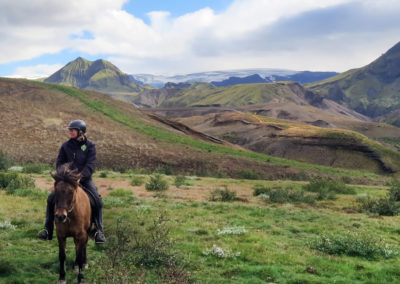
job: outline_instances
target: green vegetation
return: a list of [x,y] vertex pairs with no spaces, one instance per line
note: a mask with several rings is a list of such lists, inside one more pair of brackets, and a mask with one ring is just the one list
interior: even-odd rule
[[190,274],[185,270],[180,255],[172,248],[173,242],[169,235],[170,233],[170,228],[167,217],[162,213],[154,217],[153,221],[148,215],[143,220],[143,216],[134,213],[130,216],[126,216],[118,218],[115,224],[109,230],[110,235],[105,246],[105,253],[99,260],[100,267],[90,273],[94,281],[110,283],[151,283],[155,282],[162,283],[190,283]]
[[226,185],[222,187],[224,188],[223,189],[217,188],[212,191],[211,191],[209,200],[212,201],[213,201],[232,202],[237,200],[238,199],[235,191],[230,191]]
[[306,203],[310,204],[314,203],[316,199],[315,195],[311,194],[307,194],[307,193],[300,189],[284,188],[273,188],[267,187],[260,185],[255,185],[253,195],[259,197],[263,202],[268,203],[272,202],[273,203]]
[[1,150],[0,151],[0,170],[7,170],[11,165],[11,160],[6,153]]
[[138,175],[134,175],[133,177],[132,175],[131,181],[131,185],[134,186],[141,186],[145,181],[145,177],[143,176]]
[[104,208],[115,208],[128,206],[133,203],[135,199],[131,190],[128,190],[120,188],[118,189],[114,189],[109,192],[109,196],[108,196],[104,198],[103,199]]
[[331,199],[331,200],[336,198],[336,194],[356,194],[354,188],[347,186],[344,182],[340,181],[335,181],[324,179],[314,178],[310,180],[309,184],[304,185],[303,188],[305,191],[317,193],[318,194],[317,198],[318,200]]
[[26,173],[35,173],[39,174],[44,172],[45,171],[50,171],[51,169],[50,165],[42,163],[31,163],[23,166],[23,172]]
[[174,184],[177,188],[178,187],[190,185],[190,184],[186,177],[182,175],[178,175],[175,177]]
[[359,209],[364,212],[367,212],[381,215],[382,216],[397,216],[400,212],[400,180],[393,180],[390,184],[389,190],[386,196],[378,198],[372,197],[368,195],[359,197],[357,201],[359,204]]
[[153,174],[155,175],[151,175],[150,178],[149,182],[145,185],[146,190],[153,191],[163,191],[168,189],[169,187],[168,183],[163,177],[161,174]]
[[370,259],[374,259],[379,257],[390,258],[396,257],[400,254],[400,250],[396,247],[395,249],[390,245],[379,240],[376,240],[370,237],[369,234],[363,234],[348,232],[342,232],[340,233],[333,233],[322,236],[311,242],[311,248],[313,248],[328,254],[355,256],[364,257]]
[[[356,212],[350,215],[347,211],[357,198],[352,194],[338,194],[335,200],[319,201],[309,204],[290,202],[286,204],[264,203],[248,195],[250,201],[245,204],[237,201],[229,202],[207,202],[207,195],[202,200],[192,201],[183,199],[175,200],[168,196],[163,199],[134,199],[130,190],[117,188],[110,191],[108,196],[102,196],[105,204],[104,218],[107,240],[106,246],[98,247],[90,239],[88,249],[89,269],[84,272],[87,283],[118,283],[129,282],[154,283],[313,283],[396,283],[400,275],[400,271],[397,264],[399,260],[399,230],[396,217],[388,216],[378,217]],[[0,283],[45,283],[57,281],[58,275],[57,241],[41,242],[36,239],[36,234],[41,228],[45,209],[46,197],[8,195],[0,190]],[[201,178],[192,181],[197,186],[186,190],[193,191],[193,195],[201,194],[209,186],[223,183],[241,190],[240,196],[257,184],[276,189],[302,190],[304,182],[286,181],[272,181]],[[375,198],[383,197],[387,188],[395,188],[392,181],[389,187],[360,186],[350,185],[360,194],[367,194]],[[75,279],[71,268],[74,258],[73,240],[69,239],[67,246],[67,281]],[[113,175],[110,180],[131,178],[127,173]]]

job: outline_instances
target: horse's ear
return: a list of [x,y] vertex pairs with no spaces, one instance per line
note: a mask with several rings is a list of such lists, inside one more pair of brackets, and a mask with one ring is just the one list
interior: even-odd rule
[[56,182],[60,180],[59,176],[57,174],[51,173],[50,173],[53,178]]

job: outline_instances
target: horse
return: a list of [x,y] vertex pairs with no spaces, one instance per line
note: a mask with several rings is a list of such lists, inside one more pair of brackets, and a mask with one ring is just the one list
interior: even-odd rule
[[74,266],[75,270],[78,274],[77,278],[79,283],[83,283],[83,278],[82,269],[87,265],[86,252],[89,231],[91,226],[91,207],[89,197],[79,185],[79,181],[82,176],[75,170],[69,170],[69,164],[64,164],[58,168],[56,173],[51,175],[55,181],[54,185],[55,197],[55,215],[56,233],[58,241],[60,270],[59,275],[59,283],[62,284],[66,283],[65,276],[66,264],[66,253],[65,253],[67,237],[73,237],[75,245],[76,255]]

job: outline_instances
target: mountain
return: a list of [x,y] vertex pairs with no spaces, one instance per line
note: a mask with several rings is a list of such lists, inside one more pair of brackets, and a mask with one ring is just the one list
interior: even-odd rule
[[297,82],[303,84],[310,83],[323,80],[337,75],[339,74],[336,72],[316,72],[306,71],[303,71],[290,75],[283,76],[277,75],[269,78],[272,82],[277,81],[292,81]]
[[60,84],[85,89],[94,90],[110,94],[123,92],[124,93],[135,93],[145,89],[146,88],[132,81],[129,75],[125,74],[114,65],[108,61],[100,59],[95,61],[89,61],[79,56],[78,58],[70,62],[65,66],[44,80],[44,82]]
[[[334,72],[321,72],[299,71],[276,69],[263,69],[247,69],[237,70],[215,71],[204,72],[170,76],[164,75],[142,74],[135,74],[131,75],[133,79],[155,87],[160,88],[164,86],[168,82],[178,83],[185,82],[218,82],[219,86],[235,85],[237,80],[244,79],[239,84],[245,83],[246,80],[250,80],[250,83],[275,82],[276,81],[296,81],[300,83],[314,82],[339,74]],[[252,80],[251,76],[258,76],[257,81]],[[223,82],[226,80],[232,80],[232,84],[228,82]]]
[[140,110],[132,105],[112,98],[108,95],[88,90],[83,90],[61,85],[25,80],[0,78],[0,104],[2,110],[0,114],[0,132],[9,134],[12,129],[12,139],[7,135],[0,135],[0,149],[18,163],[40,162],[45,163],[54,163],[60,146],[68,137],[65,127],[73,119],[84,119],[88,125],[88,137],[95,142],[97,148],[98,168],[126,169],[130,168],[154,170],[160,168],[179,173],[199,175],[213,175],[222,174],[238,178],[245,171],[252,171],[264,178],[279,177],[293,177],[305,170],[315,175],[352,175],[356,173],[340,170],[332,170],[328,168],[276,158],[253,152],[192,129],[184,124]]
[[365,115],[400,126],[400,117],[398,115],[400,108],[400,41],[380,57],[365,67],[354,69],[325,80],[307,85],[309,89]]
[[245,77],[241,78],[242,77],[229,77],[229,78],[219,82],[215,81],[210,82],[215,86],[219,87],[236,85],[241,84],[263,83],[268,83],[272,80],[264,79],[257,74],[256,74]]

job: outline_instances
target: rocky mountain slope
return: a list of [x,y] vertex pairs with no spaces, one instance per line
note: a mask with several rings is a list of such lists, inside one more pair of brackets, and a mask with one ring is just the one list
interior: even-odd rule
[[400,126],[400,117],[397,112],[400,108],[400,43],[398,43],[373,62],[365,67],[351,70],[323,81],[306,85],[309,89],[365,115],[381,121],[386,121],[395,125]]
[[51,83],[55,83],[79,88],[99,91],[105,93],[113,94],[114,93],[136,93],[145,89],[145,87],[133,82],[128,75],[124,73],[111,63],[105,60],[100,59],[95,61],[89,61],[81,57],[79,57],[71,62],[44,80],[46,82]]

